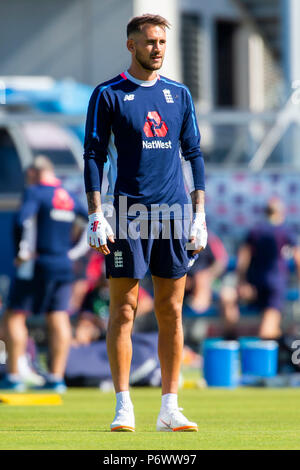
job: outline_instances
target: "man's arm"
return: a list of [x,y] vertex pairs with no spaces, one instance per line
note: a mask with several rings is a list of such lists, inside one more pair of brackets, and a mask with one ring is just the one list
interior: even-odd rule
[[238,252],[237,262],[236,273],[237,271],[238,284],[241,284],[246,282],[246,274],[251,262],[251,254],[252,254],[250,245],[246,243],[244,243],[240,248]]
[[205,218],[205,179],[204,162],[200,146],[200,134],[195,113],[194,105],[189,91],[185,90],[185,110],[180,137],[182,154],[185,160],[189,162],[193,181],[193,186],[190,193],[192,202],[193,214],[193,219],[190,234],[190,241],[194,246],[193,256],[197,254],[206,247],[207,241],[207,232]]
[[102,181],[104,164],[107,159],[107,152],[111,129],[111,112],[109,103],[104,90],[99,86],[94,91],[90,99],[87,114],[85,131],[84,152],[84,180],[86,193],[93,192],[101,192]]
[[112,229],[104,217],[101,205],[101,189],[104,163],[107,159],[107,152],[109,139],[111,131],[111,112],[109,103],[102,88],[98,87],[94,91],[90,100],[88,109],[86,125],[84,151],[84,178],[87,197],[89,220],[87,237],[88,243],[91,247],[104,254],[111,253],[107,246],[107,236],[112,243],[114,241]]
[[[184,159],[189,163],[193,181],[191,190],[191,194],[193,205],[193,209],[199,209],[199,211],[204,211],[205,172],[203,156],[200,147],[200,139],[201,139],[196,117],[194,105],[189,91],[186,89],[184,94],[185,100],[184,108],[185,108],[182,126],[180,135],[181,149]],[[201,191],[202,194],[192,195],[195,191]],[[198,207],[193,204],[195,200]]]
[[94,213],[96,212],[100,212],[102,211],[101,200],[101,195],[100,191],[92,191],[86,193],[88,206],[88,213],[89,215]]
[[36,215],[39,209],[40,203],[39,198],[39,194],[36,186],[31,186],[25,189],[22,203],[16,217],[16,223],[20,228],[24,222],[24,221]]
[[36,245],[36,218],[39,208],[39,199],[36,187],[30,187],[25,190],[22,203],[16,217],[16,227],[19,233],[19,241],[17,249],[17,254],[16,263],[19,264],[30,259],[35,255]]
[[193,213],[201,212],[205,212],[205,191],[203,190],[195,190],[190,193],[190,194],[192,202]]

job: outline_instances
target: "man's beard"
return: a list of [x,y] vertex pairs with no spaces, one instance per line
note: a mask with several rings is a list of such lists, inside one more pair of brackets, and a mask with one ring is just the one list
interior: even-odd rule
[[163,59],[164,58],[162,58],[160,63],[154,64],[148,63],[151,61],[148,62],[141,57],[140,57],[138,52],[136,52],[136,56],[135,57],[137,61],[145,70],[152,71],[158,70],[162,67]]

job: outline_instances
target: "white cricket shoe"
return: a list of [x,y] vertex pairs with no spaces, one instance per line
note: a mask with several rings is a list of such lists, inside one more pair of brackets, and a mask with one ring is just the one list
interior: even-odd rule
[[111,428],[111,432],[135,432],[135,421],[134,412],[132,407],[123,407],[118,410],[116,410],[116,413],[113,421],[110,427]]
[[31,364],[31,362],[28,356],[26,355],[22,355],[18,360],[18,369],[19,375],[22,380],[28,387],[37,386],[42,386],[45,384],[46,380],[42,376],[37,373],[36,373]]
[[158,417],[157,422],[157,431],[172,432],[197,432],[198,428],[197,424],[188,420],[181,412],[182,408],[176,408],[173,410],[161,410]]

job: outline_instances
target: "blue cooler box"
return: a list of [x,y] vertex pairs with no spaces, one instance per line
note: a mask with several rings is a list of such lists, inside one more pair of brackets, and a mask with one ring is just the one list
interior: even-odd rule
[[278,343],[273,340],[247,339],[241,339],[240,343],[241,357],[241,371],[243,376],[248,377],[259,377],[264,378],[273,377],[277,375],[278,352]]
[[204,341],[203,352],[204,367],[203,369],[204,377],[208,386],[215,387],[224,387],[235,388],[239,383],[239,343],[236,341],[228,341],[217,339],[209,339]]

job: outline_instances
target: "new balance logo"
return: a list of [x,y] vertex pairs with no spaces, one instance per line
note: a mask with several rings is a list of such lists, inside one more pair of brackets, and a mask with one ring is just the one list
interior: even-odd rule
[[116,268],[123,267],[123,253],[120,251],[115,251],[114,254],[114,265]]
[[134,94],[126,94],[123,101],[133,101],[135,96]]
[[167,103],[174,103],[174,102],[173,98],[169,89],[164,89],[163,92]]

